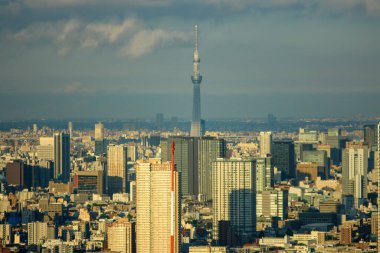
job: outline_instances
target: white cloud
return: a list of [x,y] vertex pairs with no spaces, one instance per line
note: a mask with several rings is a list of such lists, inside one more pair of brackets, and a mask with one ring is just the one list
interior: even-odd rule
[[154,30],[145,30],[141,31],[134,36],[129,44],[126,45],[122,50],[123,54],[129,56],[133,58],[138,58],[146,54],[151,53],[155,48],[162,47],[166,45],[172,45],[178,43],[185,43],[191,41],[191,34],[187,33],[179,32],[173,32],[167,31],[160,29]]
[[127,18],[122,21],[93,22],[87,23],[79,19],[75,19],[53,22],[43,22],[32,24],[21,30],[7,35],[7,39],[22,46],[27,46],[33,43],[41,45],[52,45],[56,48],[58,55],[65,55],[77,50],[93,50],[103,46],[114,46],[122,51],[124,56],[128,56],[132,58],[138,58],[146,54],[151,53],[154,49],[162,47],[166,45],[173,45],[177,43],[183,43],[191,40],[189,33],[171,31],[167,31],[162,29],[145,29],[141,22],[133,18]]

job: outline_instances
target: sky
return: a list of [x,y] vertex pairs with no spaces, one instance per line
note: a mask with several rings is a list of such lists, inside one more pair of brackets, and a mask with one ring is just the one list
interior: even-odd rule
[[203,79],[201,86],[202,117],[206,119],[227,118],[247,118],[264,117],[270,112],[279,117],[332,117],[379,116],[380,98],[380,0],[145,0],[0,0],[0,120],[17,119],[28,119],[113,118],[117,119],[140,118],[154,118],[156,113],[164,113],[165,117],[177,116],[181,119],[190,119],[192,106],[192,82],[193,25],[198,24],[200,35],[199,50],[201,61],[200,66]]

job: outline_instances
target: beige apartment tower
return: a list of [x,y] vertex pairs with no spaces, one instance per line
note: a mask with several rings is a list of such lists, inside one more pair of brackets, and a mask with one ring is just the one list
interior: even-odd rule
[[218,243],[223,233],[219,227],[220,222],[228,221],[242,242],[246,242],[252,239],[252,237],[256,229],[255,198],[255,173],[256,169],[255,164],[255,160],[249,159],[245,160],[241,159],[224,159],[220,158],[212,163],[212,191],[213,201],[212,205],[213,215],[213,240]]
[[136,234],[136,253],[144,253],[148,252],[153,253],[170,252],[171,222],[174,221],[174,252],[180,252],[180,234],[179,236],[181,216],[180,181],[179,173],[174,171],[174,211],[172,215],[171,188],[171,162],[159,163],[139,162],[136,171],[136,211],[137,215]]
[[111,195],[115,193],[123,193],[127,192],[127,164],[128,160],[127,153],[127,146],[121,145],[109,145],[107,149],[107,176],[108,194]]
[[120,219],[112,224],[107,230],[108,249],[114,252],[127,253],[131,253],[135,252],[135,224],[130,222],[126,219]]
[[266,157],[267,155],[272,153],[272,133],[270,132],[260,132],[259,140],[260,142],[260,156],[262,157]]

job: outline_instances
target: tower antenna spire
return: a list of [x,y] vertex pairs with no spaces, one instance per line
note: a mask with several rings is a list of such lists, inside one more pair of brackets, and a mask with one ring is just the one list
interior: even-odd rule
[[196,25],[194,26],[195,38],[195,50],[198,50],[198,26]]

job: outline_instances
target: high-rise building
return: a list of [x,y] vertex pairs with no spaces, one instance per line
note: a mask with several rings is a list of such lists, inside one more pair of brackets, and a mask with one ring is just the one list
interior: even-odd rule
[[262,191],[256,192],[256,213],[257,217],[263,216],[268,217],[277,217],[282,220],[287,219],[288,199],[288,191],[279,189],[269,189]]
[[54,137],[40,137],[40,144],[41,145],[37,146],[37,156],[40,161],[54,161]]
[[208,200],[212,199],[212,162],[219,158],[224,158],[226,150],[226,143],[224,139],[218,139],[210,137],[203,137],[198,140],[198,149],[197,147],[198,155],[198,193],[204,195],[205,199]]
[[218,243],[220,234],[219,225],[221,221],[229,221],[232,228],[238,236],[241,242],[245,242],[250,240],[255,232],[256,228],[255,199],[255,160],[229,159],[224,159],[220,158],[212,163],[212,173],[213,217],[213,240]]
[[201,133],[205,130],[202,130],[201,117],[201,113],[200,90],[200,86],[202,79],[202,75],[201,77],[200,72],[199,65],[200,61],[198,49],[198,27],[196,24],[194,28],[195,32],[195,44],[193,58],[193,74],[191,77],[192,82],[194,86],[193,89],[193,109],[192,116],[191,129],[190,136],[197,137],[201,136]]
[[[180,252],[180,238],[181,204],[180,180],[179,173],[175,170],[173,175],[174,183],[172,180],[171,162],[155,163],[142,162],[137,164],[136,173],[136,187],[137,191],[136,196],[136,211],[137,215],[136,234],[136,253],[152,252],[153,253],[170,252],[171,233],[173,228],[174,240],[174,252]],[[172,196],[172,183],[174,188],[174,193]],[[172,226],[174,222],[174,229]]]
[[77,190],[77,193],[96,194],[100,194],[100,195],[104,193],[104,187],[103,172],[102,170],[99,170],[95,171],[78,171],[74,173],[74,188],[78,189]]
[[272,133],[270,132],[260,132],[259,139],[260,137],[260,155],[261,157],[265,157],[269,154],[272,154]]
[[335,165],[340,165],[342,161],[342,149],[344,148],[346,140],[341,136],[341,129],[337,128],[330,128],[326,137],[326,144],[330,145],[330,150],[331,154],[330,154],[332,162]]
[[177,171],[181,173],[181,193],[186,196],[189,195],[198,195],[198,138],[190,137],[169,137],[169,139],[161,140],[161,152],[162,162],[171,161],[171,142],[173,141],[175,144],[175,163]]
[[295,176],[295,162],[294,145],[292,140],[277,140],[273,142],[273,162],[274,166],[278,168],[281,172],[282,176],[286,178],[294,178]]
[[13,242],[13,238],[12,227],[10,224],[0,224],[0,236],[1,242],[3,246],[14,243]]
[[60,180],[64,182],[68,182],[70,178],[71,165],[70,162],[70,135],[65,133],[55,133],[54,136],[54,178]]
[[343,185],[343,195],[353,195],[355,202],[355,206],[358,207],[363,199],[367,197],[367,182],[368,160],[369,154],[368,150],[368,146],[363,143],[347,143],[347,147],[343,150],[342,163]]
[[33,124],[33,132],[35,135],[38,131],[38,126],[35,122],[35,124]]
[[111,195],[115,193],[123,193],[128,192],[129,185],[127,181],[127,177],[128,173],[127,166],[128,159],[127,154],[127,146],[121,145],[109,145],[107,151],[107,172],[108,190],[108,194]]
[[302,181],[306,179],[306,177],[310,180],[314,181],[317,180],[317,177],[321,177],[321,179],[326,180],[328,177],[328,172],[327,167],[322,166],[318,166],[318,164],[311,162],[299,162],[301,163],[297,163],[296,170],[296,174],[297,181]]
[[68,130],[70,137],[73,137],[73,124],[70,120],[70,122],[68,122]]
[[128,253],[132,253],[136,252],[135,229],[135,224],[130,222],[125,219],[120,219],[112,224],[111,226],[107,228],[108,249],[113,252]]
[[47,240],[47,235],[48,235],[47,231],[48,225],[47,223],[39,222],[35,222],[31,223],[28,223],[28,245],[40,245],[45,241]]
[[138,148],[136,144],[134,143],[129,143],[127,147],[128,161],[130,161],[134,162],[138,160]]
[[104,127],[103,123],[99,122],[95,124],[95,155],[101,155],[106,153],[106,145],[104,137]]
[[156,116],[156,128],[159,130],[163,130],[164,128],[164,114],[162,113],[157,113]]
[[95,124],[95,140],[103,140],[104,138],[104,126],[102,122],[99,122]]
[[263,191],[267,188],[269,188],[273,187],[274,179],[274,169],[272,163],[272,158],[270,157],[263,157],[261,158],[257,158],[256,161],[256,191]]
[[373,124],[369,125],[365,125],[363,126],[364,132],[364,143],[368,145],[370,150],[372,150],[372,147],[377,148],[378,137],[377,132],[377,125]]

